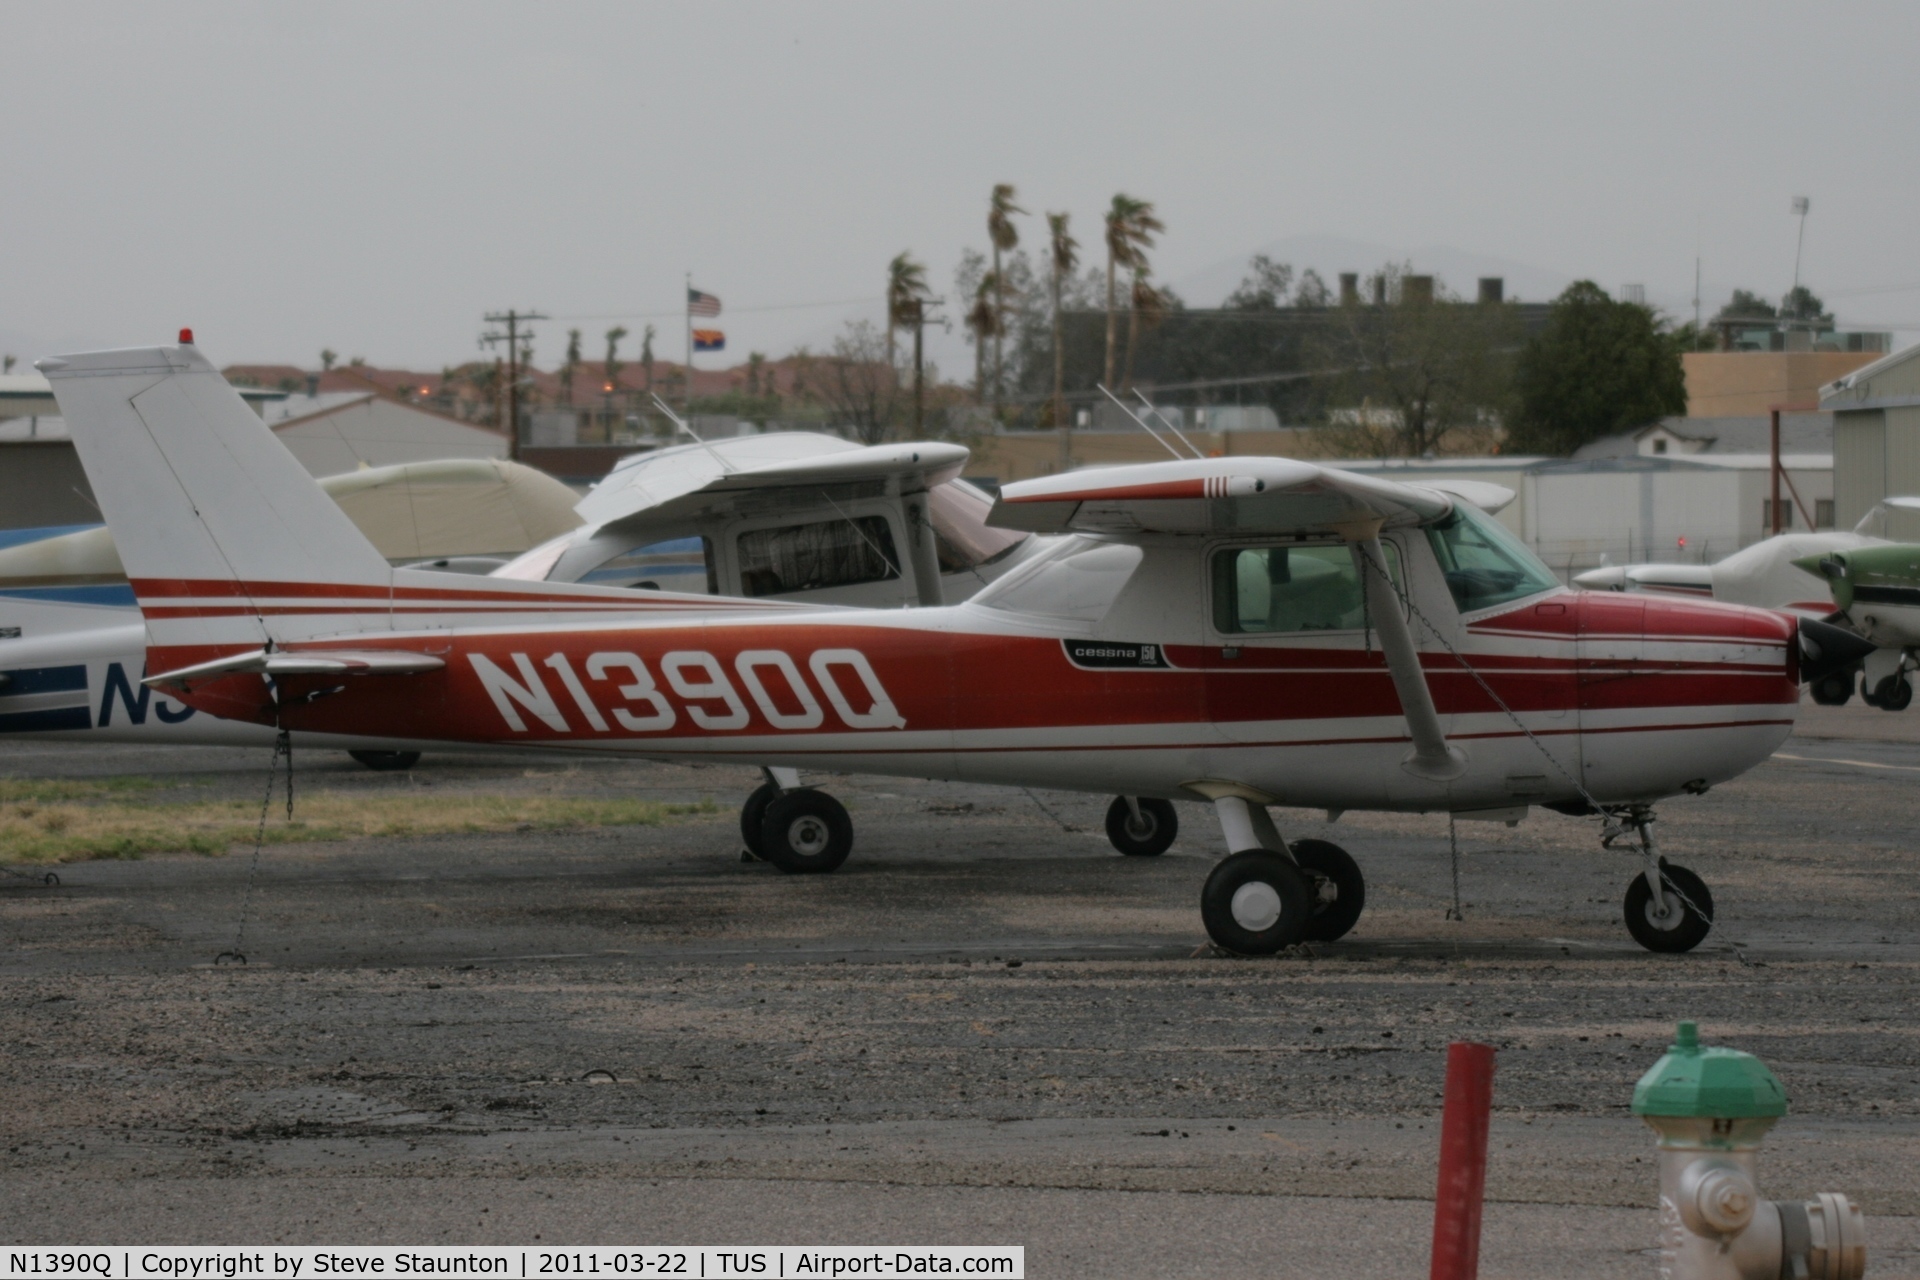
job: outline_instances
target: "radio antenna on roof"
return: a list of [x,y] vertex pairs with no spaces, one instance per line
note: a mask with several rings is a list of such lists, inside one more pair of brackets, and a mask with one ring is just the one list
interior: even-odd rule
[[687,422],[674,412],[657,393],[649,392],[651,398],[660,411],[671,420],[679,432],[683,432],[695,442],[701,445],[726,473],[732,474],[735,468],[707,442],[694,431]]
[[1170,420],[1136,388],[1133,393],[1147,410],[1160,420],[1162,424],[1192,452],[1197,459],[1205,456],[1180,430],[1177,425]]
[[1110,400],[1131,418],[1177,460],[1185,460],[1184,456],[1177,450],[1140,416],[1103,384],[1096,384],[1097,388]]

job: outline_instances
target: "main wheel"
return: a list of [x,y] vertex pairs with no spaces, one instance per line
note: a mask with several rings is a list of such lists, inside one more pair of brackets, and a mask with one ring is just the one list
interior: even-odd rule
[[1910,705],[1913,697],[1912,685],[1901,672],[1882,678],[1875,687],[1872,704],[1886,711],[1903,711]]
[[1345,936],[1357,922],[1365,906],[1365,880],[1355,860],[1340,846],[1318,839],[1302,839],[1289,846],[1300,869],[1307,874],[1315,889],[1313,908],[1304,936],[1307,941],[1331,942]]
[[1839,706],[1849,702],[1853,694],[1856,674],[1851,670],[1830,674],[1813,683],[1810,690],[1812,698],[1818,705]]
[[1170,802],[1162,799],[1140,798],[1137,818],[1125,797],[1116,797],[1106,815],[1106,830],[1113,847],[1122,855],[1138,857],[1158,856],[1169,848],[1177,836],[1178,822],[1176,811]]
[[761,857],[789,873],[828,873],[841,865],[851,852],[853,835],[852,821],[843,806],[831,796],[812,789],[799,789],[776,796],[768,803],[762,823]]
[[771,782],[765,782],[751,793],[743,805],[740,817],[740,826],[743,843],[747,851],[757,858],[764,860],[765,856],[763,846],[763,824],[767,809],[773,800],[781,794],[781,789]]
[[1705,939],[1711,928],[1714,910],[1711,894],[1703,881],[1691,871],[1661,859],[1660,864],[1664,882],[1668,912],[1664,921],[1655,916],[1653,896],[1644,875],[1636,875],[1627,888],[1624,905],[1625,920],[1629,932],[1640,945],[1654,952],[1677,953],[1688,952]]
[[1218,864],[1205,882],[1201,902],[1202,917],[1209,936],[1222,948],[1241,955],[1270,955],[1305,939],[1315,899],[1314,885],[1291,859],[1269,850],[1256,849],[1235,853]]
[[418,763],[422,754],[417,751],[367,750],[352,750],[347,753],[352,759],[373,771],[383,772],[408,770]]

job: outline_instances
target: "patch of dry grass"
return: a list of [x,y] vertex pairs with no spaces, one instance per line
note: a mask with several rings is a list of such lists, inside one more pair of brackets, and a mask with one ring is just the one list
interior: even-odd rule
[[[66,862],[97,858],[137,858],[148,853],[187,852],[216,855],[235,847],[250,847],[259,827],[258,801],[206,801],[158,804],[140,802],[136,794],[158,786],[152,779],[118,778],[99,781],[0,779],[0,861],[15,863]],[[660,824],[676,817],[716,812],[715,804],[666,804],[649,801],[558,796],[514,796],[401,793],[380,796],[323,791],[302,792],[290,823],[278,796],[267,821],[265,841],[278,844],[361,838]]]

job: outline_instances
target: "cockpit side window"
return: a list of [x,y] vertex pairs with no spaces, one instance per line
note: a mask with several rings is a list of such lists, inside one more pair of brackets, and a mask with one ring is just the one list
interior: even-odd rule
[[1524,544],[1496,520],[1462,501],[1456,501],[1454,512],[1446,520],[1428,528],[1428,536],[1446,581],[1460,611],[1467,613],[1503,604],[1558,587],[1560,581]]
[[[1289,544],[1225,548],[1214,552],[1211,561],[1215,629],[1222,634],[1279,633],[1361,630],[1368,625],[1364,585],[1355,551],[1345,543]],[[1396,582],[1401,578],[1397,549],[1391,542],[1383,544],[1389,573]]]

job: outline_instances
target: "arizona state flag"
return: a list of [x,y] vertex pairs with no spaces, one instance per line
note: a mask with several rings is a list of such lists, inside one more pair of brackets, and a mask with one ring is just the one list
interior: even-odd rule
[[725,335],[723,331],[715,329],[695,329],[692,331],[693,349],[697,352],[720,351],[725,349]]

